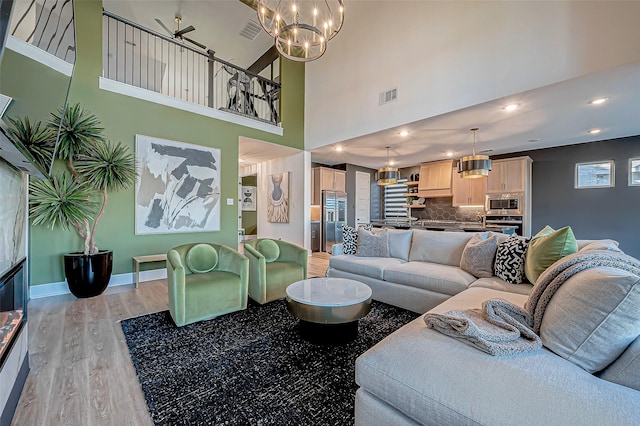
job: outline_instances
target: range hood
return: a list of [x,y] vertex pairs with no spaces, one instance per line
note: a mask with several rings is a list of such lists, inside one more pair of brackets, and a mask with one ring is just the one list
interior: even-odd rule
[[[20,141],[16,140],[11,137],[6,123],[0,118],[0,157],[18,169],[28,174],[41,178],[45,178],[48,174],[35,160],[29,151]],[[11,98],[0,94],[0,116],[2,116],[8,105],[11,101]]]

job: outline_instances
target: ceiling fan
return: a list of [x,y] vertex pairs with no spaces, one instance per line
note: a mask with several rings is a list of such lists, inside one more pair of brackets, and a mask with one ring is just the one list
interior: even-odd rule
[[204,50],[208,49],[206,46],[194,40],[184,36],[184,34],[195,31],[195,26],[190,25],[180,30],[180,26],[182,19],[181,15],[176,15],[174,19],[177,25],[177,30],[171,31],[159,18],[155,18],[155,21],[168,33],[175,39],[183,40],[191,43],[195,45]]

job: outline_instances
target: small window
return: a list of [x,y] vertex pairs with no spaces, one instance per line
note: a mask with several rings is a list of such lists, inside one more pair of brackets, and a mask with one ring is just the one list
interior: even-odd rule
[[614,160],[604,161],[584,163],[576,163],[575,182],[575,188],[581,189],[586,188],[614,187],[614,163]]
[[633,158],[629,160],[629,180],[628,182],[629,186],[640,186],[640,158]]

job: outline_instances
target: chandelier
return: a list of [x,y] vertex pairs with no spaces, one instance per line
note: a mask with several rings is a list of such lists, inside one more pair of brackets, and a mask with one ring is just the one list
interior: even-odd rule
[[257,13],[260,22],[265,31],[274,38],[276,48],[281,55],[294,61],[306,62],[318,59],[326,50],[328,41],[336,35],[342,27],[344,16],[344,0],[293,0],[289,1],[277,0],[257,0]]
[[480,128],[472,128],[471,130],[474,136],[473,143],[473,148],[472,155],[462,157],[458,163],[458,172],[462,178],[480,178],[488,176],[489,172],[492,168],[491,161],[488,155],[476,155],[475,151],[476,143],[476,133]]
[[377,184],[381,186],[396,184],[399,178],[399,169],[395,167],[390,167],[389,152],[390,147],[386,147],[387,153],[387,160],[386,167],[380,168],[378,171],[378,175]]

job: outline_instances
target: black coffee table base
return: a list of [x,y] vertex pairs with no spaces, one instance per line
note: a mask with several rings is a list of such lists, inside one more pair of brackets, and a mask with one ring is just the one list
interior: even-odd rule
[[303,320],[299,320],[299,331],[302,338],[314,344],[329,345],[338,345],[347,343],[357,338],[358,332],[358,321],[336,324],[324,324],[311,322]]

